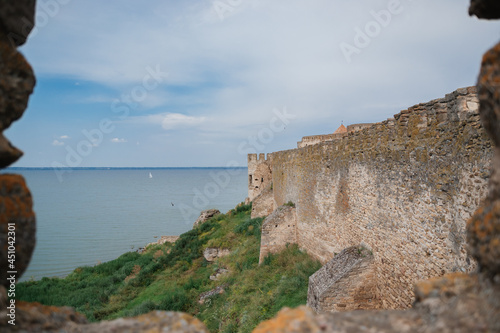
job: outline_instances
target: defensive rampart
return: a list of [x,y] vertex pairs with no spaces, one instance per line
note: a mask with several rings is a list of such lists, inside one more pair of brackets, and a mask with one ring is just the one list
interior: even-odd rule
[[413,285],[416,281],[442,275],[447,272],[472,271],[476,265],[466,251],[465,223],[486,195],[492,152],[492,142],[487,136],[479,121],[477,92],[474,87],[459,89],[443,98],[416,105],[385,121],[350,132],[340,139],[291,150],[272,153],[271,165],[274,202],[279,206],[290,201],[296,204],[297,224],[297,241],[300,247],[325,263],[346,248],[360,244],[373,251],[376,270],[378,300],[383,308],[405,308],[410,306],[413,299]]

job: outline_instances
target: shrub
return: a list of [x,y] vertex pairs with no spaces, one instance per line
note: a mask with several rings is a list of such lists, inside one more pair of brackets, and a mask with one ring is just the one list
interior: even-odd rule
[[177,287],[175,289],[167,291],[163,297],[158,307],[159,310],[170,311],[185,311],[191,306],[192,302],[191,300],[183,289]]

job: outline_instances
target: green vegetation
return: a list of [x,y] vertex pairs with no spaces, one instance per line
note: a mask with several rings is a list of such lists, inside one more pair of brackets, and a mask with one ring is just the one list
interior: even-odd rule
[[294,207],[295,209],[295,203],[294,203],[291,201],[288,202],[283,205],[286,206]]
[[[282,253],[267,256],[262,265],[258,264],[262,218],[250,219],[251,205],[242,205],[226,214],[216,216],[195,229],[186,232],[173,244],[150,246],[143,255],[133,252],[127,253],[114,260],[91,267],[80,267],[64,279],[50,278],[17,284],[17,295],[20,300],[35,301],[48,305],[69,306],[86,315],[89,320],[96,321],[127,316],[135,316],[155,310],[183,311],[191,314],[203,321],[211,332],[250,332],[259,322],[271,318],[284,306],[295,307],[306,302],[309,276],[320,268],[320,263],[313,260],[296,246],[288,246]],[[218,247],[231,249],[231,254],[214,262],[207,262],[202,254],[205,247]],[[225,292],[206,298],[203,303],[199,304],[200,294],[225,285]],[[208,278],[220,268],[226,268],[230,272],[220,276],[217,282]]]

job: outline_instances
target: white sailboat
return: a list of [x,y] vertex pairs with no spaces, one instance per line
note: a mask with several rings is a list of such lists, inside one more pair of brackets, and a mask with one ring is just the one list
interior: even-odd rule
[[149,178],[153,178],[153,176],[151,172],[149,172]]

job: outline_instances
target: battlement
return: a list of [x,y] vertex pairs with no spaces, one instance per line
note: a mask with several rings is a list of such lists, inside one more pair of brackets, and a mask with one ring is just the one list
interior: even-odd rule
[[271,164],[272,162],[272,153],[267,154],[267,159],[266,154],[260,153],[257,158],[257,154],[248,154],[248,190],[249,196],[248,196],[251,201],[261,193],[266,187],[270,185],[272,178]]
[[268,153],[266,158],[266,154],[265,153],[261,153],[259,154],[248,154],[247,159],[249,164],[250,163],[262,163],[269,162],[272,157],[272,153]]

